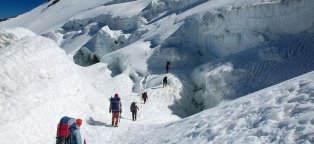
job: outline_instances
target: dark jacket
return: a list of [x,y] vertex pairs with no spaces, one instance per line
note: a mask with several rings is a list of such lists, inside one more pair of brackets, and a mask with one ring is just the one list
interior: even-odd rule
[[132,103],[130,107],[131,112],[137,112],[138,109],[139,111],[139,109],[135,103]]
[[163,83],[167,83],[167,77],[165,77],[164,76]]
[[148,99],[147,93],[145,91],[142,95],[143,100],[144,99]]

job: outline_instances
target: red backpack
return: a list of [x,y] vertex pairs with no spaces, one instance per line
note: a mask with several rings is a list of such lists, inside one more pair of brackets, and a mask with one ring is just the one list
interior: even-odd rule
[[74,119],[66,116],[62,118],[61,119],[57,127],[56,140],[56,144],[71,144],[71,139],[72,133],[70,127],[75,121]]

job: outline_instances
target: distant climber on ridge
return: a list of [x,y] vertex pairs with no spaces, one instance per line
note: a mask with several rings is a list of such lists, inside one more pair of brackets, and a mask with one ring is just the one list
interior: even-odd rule
[[147,92],[144,92],[142,95],[142,99],[144,100],[144,105],[148,99]]
[[167,76],[165,76],[163,80],[163,88],[167,86]]
[[166,73],[168,73],[171,66],[170,67],[170,62],[171,61],[167,60],[166,67]]

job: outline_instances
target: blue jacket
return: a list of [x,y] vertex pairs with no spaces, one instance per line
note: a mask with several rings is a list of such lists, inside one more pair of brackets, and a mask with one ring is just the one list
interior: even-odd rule
[[72,143],[70,144],[83,144],[82,141],[81,135],[80,133],[80,129],[78,125],[76,124],[75,119],[65,116],[61,118],[60,123],[66,123],[70,125],[70,129],[72,133],[71,140]]
[[71,127],[72,131],[72,135],[71,139],[72,143],[70,144],[83,144],[82,141],[81,134],[80,133],[80,129],[75,123],[74,127],[73,124]]

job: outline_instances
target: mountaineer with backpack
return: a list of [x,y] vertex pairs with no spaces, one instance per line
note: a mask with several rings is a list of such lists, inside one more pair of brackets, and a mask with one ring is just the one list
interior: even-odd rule
[[[56,144],[83,144],[80,132],[80,127],[82,124],[82,119],[76,119],[65,116],[63,117],[62,117],[58,125],[57,129]],[[84,139],[84,144],[86,144],[86,142]]]
[[110,101],[110,106],[109,110],[110,114],[112,111],[112,126],[118,127],[119,117],[122,112],[122,107],[119,96],[117,95],[119,94],[115,94],[113,99],[111,96]]
[[171,61],[167,60],[166,67],[166,72],[167,74],[170,68],[170,62]]
[[139,109],[136,104],[136,102],[132,102],[131,107],[130,105],[130,110],[132,113],[132,120],[135,121],[137,116],[137,110],[139,110]]
[[145,104],[148,98],[147,93],[148,92],[144,92],[142,95],[142,99],[144,100],[144,104]]
[[167,86],[167,76],[165,76],[163,80],[163,88]]

